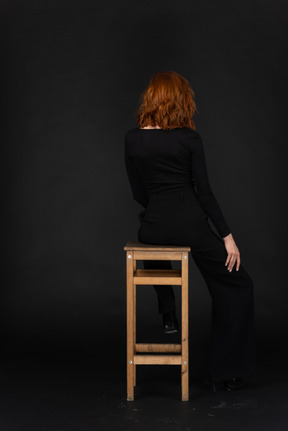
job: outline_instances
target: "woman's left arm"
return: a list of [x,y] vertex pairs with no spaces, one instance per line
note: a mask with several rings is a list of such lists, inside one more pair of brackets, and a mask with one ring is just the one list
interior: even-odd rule
[[196,186],[196,190],[200,203],[218,231],[219,235],[223,238],[228,237],[231,232],[230,228],[223,214],[219,204],[211,188],[207,170],[205,154],[203,144],[198,132],[193,138],[191,165],[192,175]]

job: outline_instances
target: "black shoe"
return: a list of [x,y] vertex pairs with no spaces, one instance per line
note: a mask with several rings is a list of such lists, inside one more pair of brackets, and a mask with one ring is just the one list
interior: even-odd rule
[[243,386],[243,382],[242,379],[238,378],[234,378],[226,381],[215,381],[210,378],[205,378],[205,382],[206,386],[207,386],[215,392],[218,390],[226,390],[228,391],[238,389]]
[[224,381],[224,385],[226,390],[231,390],[238,389],[243,386],[243,383],[242,379],[238,378],[234,378],[227,381]]
[[179,330],[179,326],[176,314],[176,312],[174,311],[163,312],[162,315],[163,323],[164,333],[173,333],[178,331]]

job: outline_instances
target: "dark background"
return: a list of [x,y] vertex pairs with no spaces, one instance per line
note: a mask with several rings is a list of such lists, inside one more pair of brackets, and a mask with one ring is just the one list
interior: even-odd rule
[[[133,199],[124,165],[124,134],[136,125],[134,114],[140,95],[155,72],[174,70],[188,79],[195,93],[199,113],[195,116],[196,128],[203,138],[211,184],[240,250],[242,262],[254,281],[258,360],[267,350],[283,358],[282,344],[287,338],[287,159],[287,113],[285,101],[287,3],[280,1],[148,1],[144,3],[132,1],[11,1],[1,2],[1,113],[2,190],[2,320],[2,353],[8,355],[19,352],[64,354],[68,352],[95,353],[99,362],[120,359],[125,366],[126,338],[126,268],[124,246],[128,240],[137,238],[138,214],[142,209]],[[210,298],[205,283],[190,256],[190,346],[198,352],[193,358],[195,369],[201,366],[208,350],[210,327]],[[137,342],[161,340],[161,321],[153,288],[140,286],[137,292]],[[180,313],[179,291],[175,286],[178,308]]]

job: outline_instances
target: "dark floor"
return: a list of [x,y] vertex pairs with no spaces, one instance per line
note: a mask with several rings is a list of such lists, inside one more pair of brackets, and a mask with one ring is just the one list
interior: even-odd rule
[[205,372],[196,368],[190,369],[190,401],[181,402],[180,366],[160,366],[150,365],[137,367],[137,382],[134,401],[126,401],[126,385],[125,350],[119,360],[114,360],[113,355],[101,351],[93,355],[83,354],[79,356],[74,354],[24,355],[2,358],[1,375],[0,431],[66,431],[107,430],[114,429],[118,431],[141,430],[149,431],[156,430],[207,431],[211,430],[288,431],[288,375],[286,358],[274,349],[262,351],[258,350],[258,367],[255,373],[245,379],[246,387],[232,392],[221,391],[214,393],[206,388],[203,383]]

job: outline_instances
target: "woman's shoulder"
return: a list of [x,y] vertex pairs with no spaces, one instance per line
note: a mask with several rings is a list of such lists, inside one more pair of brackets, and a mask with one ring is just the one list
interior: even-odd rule
[[126,131],[125,136],[125,138],[130,136],[133,135],[138,132],[139,128],[137,127],[133,127],[135,128],[129,129],[130,130]]
[[189,136],[193,137],[193,138],[197,137],[196,138],[200,137],[200,136],[199,132],[190,128],[182,128],[184,129],[180,129]]
[[186,127],[178,129],[177,130],[182,139],[182,142],[185,142],[189,144],[189,146],[193,145],[191,146],[197,145],[198,142],[202,142],[201,136],[199,132],[193,129]]

